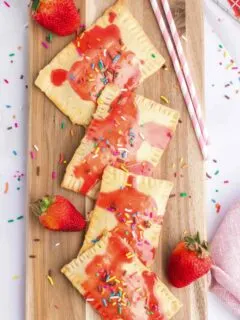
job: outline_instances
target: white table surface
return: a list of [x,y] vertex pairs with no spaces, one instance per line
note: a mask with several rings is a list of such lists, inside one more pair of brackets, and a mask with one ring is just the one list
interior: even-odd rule
[[[25,187],[26,179],[21,174],[26,172],[27,111],[27,91],[25,87],[26,83],[28,46],[27,48],[27,5],[28,1],[8,0],[9,8],[0,0],[0,143],[0,249],[1,253],[0,274],[0,319],[7,320],[24,320],[24,261],[25,257],[24,246],[25,235],[24,218],[17,220],[19,216],[25,215],[24,200],[26,193]],[[207,125],[211,136],[210,159],[207,163],[207,171],[213,178],[206,181],[207,187],[207,200],[208,234],[210,240],[229,207],[234,201],[238,199],[240,186],[240,167],[239,154],[240,142],[239,135],[240,95],[235,92],[240,89],[240,74],[238,70],[227,69],[231,58],[225,53],[226,49],[218,47],[224,44],[240,66],[240,26],[218,9],[210,0],[206,0],[205,15],[205,66],[206,82],[205,86],[207,118]],[[230,320],[237,319],[214,295],[209,294],[209,320]],[[221,204],[221,212],[217,214],[212,199]],[[6,182],[10,185],[8,192],[4,193]],[[229,180],[229,184],[224,184],[224,180]],[[218,175],[213,174],[219,169]],[[231,99],[225,99],[225,94]],[[224,86],[231,82],[229,87]],[[5,83],[5,78],[10,83]],[[212,160],[217,159],[217,164]],[[10,57],[11,52],[15,55]],[[14,220],[12,223],[7,220]],[[24,78],[20,79],[22,74]]]

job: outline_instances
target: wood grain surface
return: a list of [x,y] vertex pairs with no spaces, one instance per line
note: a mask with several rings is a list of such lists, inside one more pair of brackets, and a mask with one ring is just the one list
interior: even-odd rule
[[[170,106],[181,111],[181,120],[174,138],[162,159],[161,163],[155,172],[153,176],[174,181],[174,191],[175,197],[170,198],[164,222],[160,245],[158,250],[154,269],[165,283],[167,283],[165,276],[166,260],[172,248],[181,237],[184,231],[194,232],[199,229],[202,235],[206,235],[204,205],[204,165],[184,102],[167,51],[156,22],[148,0],[128,0],[128,4],[133,14],[143,27],[145,31],[165,58],[168,70],[161,70],[146,81],[138,90],[141,94],[160,103],[160,95],[165,95],[170,101]],[[47,50],[41,44],[48,33],[30,20],[30,27],[29,40],[30,44],[29,69],[29,151],[34,150],[37,158],[28,160],[28,204],[46,194],[61,194],[69,198],[77,207],[81,211],[87,213],[93,205],[91,201],[78,194],[61,189],[60,184],[67,164],[58,164],[60,152],[64,154],[64,159],[69,162],[84,133],[84,129],[78,126],[73,126],[70,122],[33,84],[39,71],[72,39],[55,37]],[[29,212],[26,230],[26,241],[27,245],[26,256],[26,320],[96,320],[100,318],[84,301],[59,270],[65,264],[77,256],[84,234],[76,233],[51,232],[42,228],[35,217]],[[186,5],[186,38],[185,47],[187,55],[200,98],[203,99],[203,31],[202,0],[187,0]],[[207,320],[206,277],[185,289],[178,289],[170,288],[183,304],[183,308],[174,319],[179,320]],[[81,15],[88,26],[115,0],[76,0],[78,6],[81,10]],[[50,269],[55,286],[51,286],[46,278]],[[188,164],[187,168],[181,169],[181,159]],[[188,198],[179,197],[179,192],[187,192]],[[52,179],[53,170],[57,173],[56,179]],[[38,153],[33,149],[33,145],[38,145]],[[178,0],[171,2],[173,9]],[[69,134],[72,129],[75,135]],[[64,122],[64,130],[60,127]],[[35,254],[35,258],[28,257]],[[40,170],[39,176],[36,170]]]

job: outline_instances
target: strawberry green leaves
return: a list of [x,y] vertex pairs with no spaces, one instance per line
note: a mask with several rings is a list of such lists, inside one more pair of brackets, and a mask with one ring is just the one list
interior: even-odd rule
[[40,0],[33,0],[32,6],[32,10],[35,11],[38,9],[40,2]]

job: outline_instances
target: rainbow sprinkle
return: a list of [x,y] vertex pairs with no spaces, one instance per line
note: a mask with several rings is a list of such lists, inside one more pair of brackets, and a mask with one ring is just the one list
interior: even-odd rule
[[186,192],[182,192],[181,194],[180,192],[180,197],[184,198],[187,197],[187,193]]
[[54,286],[54,282],[51,276],[49,275],[48,274],[47,278],[49,282],[52,286]]
[[41,43],[44,48],[47,49],[49,48],[48,44],[46,42],[42,41]]
[[54,171],[52,171],[52,175],[50,176],[52,176],[52,180],[55,180],[57,176],[57,173]]
[[4,1],[2,2],[6,5],[4,6],[10,7],[10,4],[8,2]]
[[161,94],[160,99],[167,104],[169,104],[169,100],[164,96],[162,95]]

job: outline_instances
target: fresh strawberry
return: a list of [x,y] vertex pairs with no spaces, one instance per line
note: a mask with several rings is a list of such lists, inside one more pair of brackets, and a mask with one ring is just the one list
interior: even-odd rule
[[77,209],[71,204],[69,200],[68,200],[62,196],[57,195],[55,196],[46,196],[41,199],[37,201],[32,205],[32,209],[34,213],[38,216],[40,223],[46,228],[56,231],[79,231],[85,228],[86,223],[83,217]]
[[80,17],[77,9],[73,0],[33,0],[32,7],[32,16],[35,21],[37,21],[40,25],[54,33],[59,34],[57,35],[64,36],[69,35],[75,32],[79,28],[80,24]]
[[176,247],[173,251],[169,259],[168,267],[167,272],[170,283],[174,286],[178,288],[184,287],[201,277],[205,274],[210,270],[212,264],[212,260],[209,253],[208,248],[208,243],[205,241],[201,242],[200,239],[199,232],[194,236],[186,236],[183,241],[179,242]]

